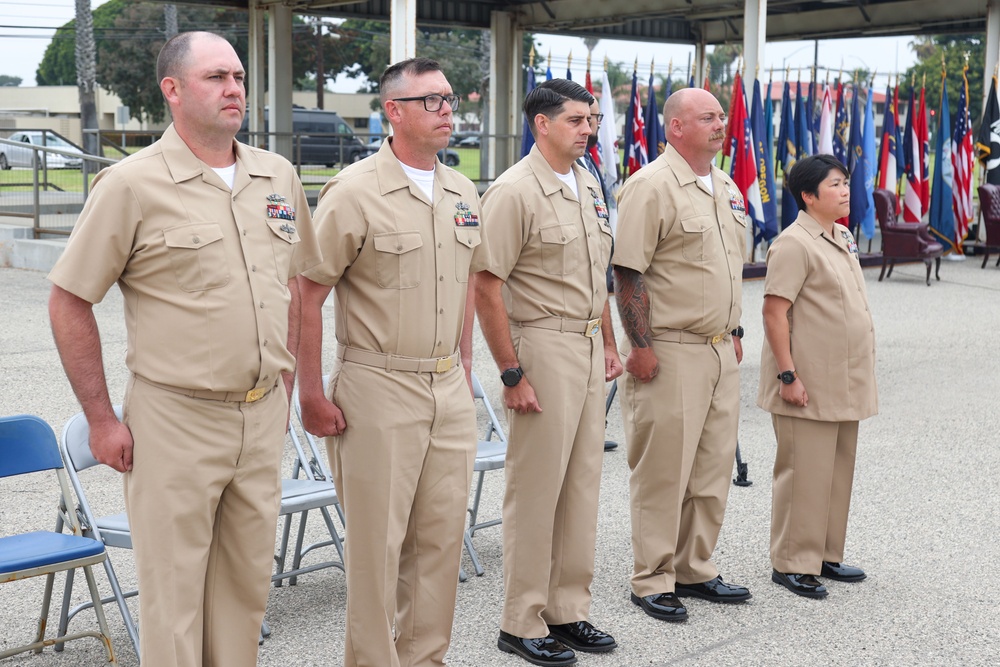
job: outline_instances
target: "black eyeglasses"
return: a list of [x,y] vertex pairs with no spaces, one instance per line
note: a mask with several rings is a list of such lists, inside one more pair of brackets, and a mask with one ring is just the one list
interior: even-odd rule
[[589,117],[595,121],[597,125],[600,125],[604,117],[604,114],[593,114]]
[[400,101],[422,101],[425,110],[429,112],[439,112],[446,102],[453,111],[457,111],[459,106],[460,97],[454,94],[443,96],[439,94],[430,94],[430,95],[410,97],[394,98],[390,101],[402,102]]

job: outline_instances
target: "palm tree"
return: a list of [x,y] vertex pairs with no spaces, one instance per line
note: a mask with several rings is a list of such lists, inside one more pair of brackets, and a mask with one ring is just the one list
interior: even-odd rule
[[81,119],[81,129],[84,130],[83,137],[84,150],[88,153],[96,155],[98,151],[97,136],[85,131],[98,129],[95,99],[96,79],[96,49],[94,37],[91,5],[90,0],[75,0],[76,18],[76,32],[75,55]]

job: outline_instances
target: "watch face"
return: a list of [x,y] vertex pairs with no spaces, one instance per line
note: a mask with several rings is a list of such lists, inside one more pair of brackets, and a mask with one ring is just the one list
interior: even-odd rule
[[786,371],[781,373],[779,377],[781,381],[785,384],[791,384],[795,382],[796,376],[794,371]]
[[523,374],[522,370],[519,368],[511,368],[503,371],[501,375],[501,380],[504,385],[508,387],[516,386],[519,382]]

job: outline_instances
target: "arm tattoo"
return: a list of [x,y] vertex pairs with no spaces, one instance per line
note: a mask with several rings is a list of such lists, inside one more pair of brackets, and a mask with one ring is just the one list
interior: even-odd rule
[[623,327],[633,346],[637,348],[647,348],[651,346],[652,336],[650,325],[650,305],[649,296],[642,275],[633,269],[615,266],[614,270],[616,298]]

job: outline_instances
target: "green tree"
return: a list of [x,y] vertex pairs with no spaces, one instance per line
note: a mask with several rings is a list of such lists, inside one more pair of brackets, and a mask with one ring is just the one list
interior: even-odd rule
[[[97,48],[97,82],[120,97],[135,118],[160,122],[166,117],[166,111],[155,75],[155,58],[166,39],[166,19],[163,4],[128,0],[111,0],[92,12]],[[221,34],[232,43],[243,62],[247,62],[248,46],[246,33],[247,15],[244,11],[218,8],[177,5],[177,27],[180,31],[207,30]],[[76,25],[75,19],[58,29],[44,56],[36,74],[38,85],[71,85],[76,83],[76,68],[74,58],[74,44]],[[293,75],[298,81],[315,71],[315,41],[312,27],[300,17],[293,17]],[[327,35],[324,50],[334,56],[327,55],[328,71],[334,73],[343,68],[344,58],[337,59],[337,40]]]
[[21,77],[6,75],[0,75],[0,87],[18,87],[23,82]]
[[942,56],[947,79],[950,112],[953,123],[957,113],[960,89],[963,84],[963,70],[968,53],[968,103],[974,126],[973,133],[977,132],[985,92],[983,88],[983,72],[985,64],[985,34],[968,34],[964,35],[943,35],[916,40],[910,44],[920,60],[904,74],[901,95],[912,80],[917,89],[926,80],[926,105],[937,114],[940,108],[942,85]]

